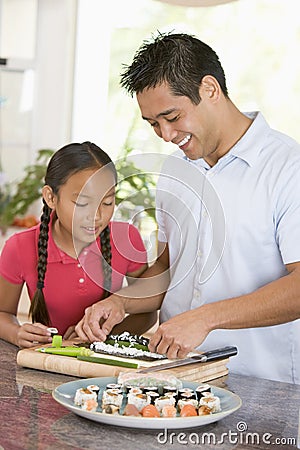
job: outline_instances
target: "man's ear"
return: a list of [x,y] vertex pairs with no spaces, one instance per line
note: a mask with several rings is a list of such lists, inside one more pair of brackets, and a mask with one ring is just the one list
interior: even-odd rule
[[220,95],[221,90],[220,86],[218,82],[214,77],[210,75],[205,75],[207,76],[204,76],[201,82],[199,89],[200,97],[202,98],[206,97],[207,98],[214,99],[218,99]]
[[55,209],[56,201],[56,197],[52,189],[49,185],[45,185],[42,189],[42,195],[44,200],[50,209],[54,210]]

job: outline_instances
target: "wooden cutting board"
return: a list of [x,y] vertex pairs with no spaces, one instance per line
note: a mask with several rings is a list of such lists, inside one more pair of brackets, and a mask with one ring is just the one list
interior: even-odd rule
[[[74,376],[82,378],[97,377],[110,377],[117,376],[121,372],[133,372],[139,369],[131,369],[118,366],[114,366],[103,364],[88,362],[79,360],[73,357],[49,354],[38,352],[34,348],[18,350],[17,359],[17,364],[23,367]],[[197,363],[179,367],[163,371],[171,373],[177,377],[190,381],[195,381],[202,382],[209,381],[227,374],[228,372],[227,365],[229,358],[205,363]],[[63,345],[72,345],[72,342],[64,342]]]

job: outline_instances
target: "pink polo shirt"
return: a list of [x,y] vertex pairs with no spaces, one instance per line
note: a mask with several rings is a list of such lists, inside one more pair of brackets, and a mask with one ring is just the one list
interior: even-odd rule
[[[60,334],[64,334],[68,327],[76,324],[83,317],[85,308],[100,300],[103,294],[103,280],[100,239],[98,239],[83,250],[77,259],[72,258],[57,247],[49,229],[48,252],[47,268],[45,278],[44,294],[52,325],[58,329]],[[36,290],[37,278],[37,244],[39,232],[39,225],[26,230],[16,233],[7,240],[1,254],[0,261],[0,274],[9,282],[15,284],[26,284],[29,296],[31,300]],[[111,252],[112,282],[111,291],[115,292],[121,288],[125,275],[137,270],[147,262],[147,256],[145,247],[138,230],[133,225],[123,222],[110,222],[111,236]]]

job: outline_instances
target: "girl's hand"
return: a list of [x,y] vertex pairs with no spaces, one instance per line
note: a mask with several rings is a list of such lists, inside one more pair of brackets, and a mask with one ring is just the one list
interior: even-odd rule
[[94,342],[95,341],[104,341],[114,326],[122,321],[125,316],[125,311],[123,303],[120,297],[116,295],[112,295],[106,299],[92,305],[85,310],[85,314],[81,321],[76,325],[75,330],[79,338],[84,341]]
[[35,324],[27,323],[23,323],[19,328],[17,334],[17,340],[16,344],[21,348],[28,348],[36,346],[39,344],[47,344],[52,342],[51,332],[47,331],[47,326],[40,323],[33,323]]

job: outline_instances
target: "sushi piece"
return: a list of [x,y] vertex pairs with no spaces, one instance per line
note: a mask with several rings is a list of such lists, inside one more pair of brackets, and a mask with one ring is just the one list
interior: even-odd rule
[[98,406],[98,402],[96,400],[92,399],[87,399],[89,400],[85,400],[82,405],[82,409],[91,412],[95,412]]
[[163,387],[163,394],[165,394],[167,392],[171,392],[175,395],[177,395],[177,388],[174,386],[167,386],[169,385]]
[[145,406],[150,404],[151,402],[150,396],[146,394],[140,393],[135,394],[130,392],[129,392],[128,396],[127,394],[128,404],[132,404],[135,405],[139,412],[140,411],[145,407]]
[[155,392],[159,394],[159,390],[157,386],[146,386],[142,388],[144,393],[153,392]]
[[180,416],[183,417],[199,416],[198,415],[197,411],[195,407],[196,406],[194,406],[190,404],[186,404],[181,408],[180,412]]
[[149,404],[144,407],[143,408],[141,411],[142,416],[145,417],[152,418],[156,417],[160,417],[160,414],[158,410],[153,404]]
[[86,389],[88,389],[93,392],[95,392],[98,396],[100,389],[101,388],[97,385],[90,385],[86,387],[88,388]]
[[195,399],[195,400],[197,399],[196,396],[195,392],[191,391],[193,392],[188,392],[182,393],[180,397],[182,400]]
[[140,394],[144,393],[142,389],[139,387],[132,387],[129,389],[129,393],[134,394]]
[[120,384],[114,383],[110,383],[106,385],[106,389],[122,389],[122,386]]
[[132,404],[126,404],[123,415],[124,414],[126,416],[140,416],[140,413],[136,406]]
[[105,408],[106,405],[114,405],[118,407],[119,408],[121,407],[123,400],[123,393],[113,392],[110,390],[104,390],[102,396],[102,408]]
[[190,388],[183,388],[178,390],[178,399],[182,398],[182,396],[185,396],[187,394],[194,394],[194,390]]
[[51,337],[53,337],[53,336],[58,334],[58,329],[54,327],[51,327],[47,328],[47,331],[51,333]]
[[169,397],[173,397],[175,401],[174,406],[177,406],[178,401],[178,397],[177,394],[171,391],[166,391],[164,394],[164,396]]
[[102,412],[106,414],[112,414],[114,415],[119,414],[119,407],[115,405],[111,404],[107,404],[103,409],[102,407]]
[[171,405],[167,405],[163,407],[161,412],[162,416],[162,417],[169,418],[173,418],[177,416],[177,411],[175,407],[176,406]]
[[148,391],[147,394],[150,398],[150,402],[151,404],[155,404],[155,400],[160,396],[158,392],[154,391]]
[[175,406],[175,398],[172,396],[160,396],[155,400],[154,404],[157,408],[159,412],[161,412],[164,406]]
[[200,407],[199,405],[198,411],[198,415],[201,416],[206,415],[210,415],[212,412],[211,408],[209,408],[209,407],[205,405],[201,405]]
[[201,397],[206,395],[206,393],[211,393],[211,388],[209,384],[203,383],[199,385],[198,385],[195,391],[198,400],[199,402]]
[[94,399],[95,400],[97,401],[97,394],[86,388],[80,388],[76,390],[76,391],[74,399],[74,404],[78,406],[82,406],[85,401]]
[[179,411],[186,405],[191,405],[195,407],[196,409],[198,406],[198,401],[194,398],[188,398],[186,399],[179,399],[177,404]]
[[211,410],[212,414],[213,413],[221,411],[220,400],[220,398],[216,396],[205,396],[207,397],[203,397],[200,399],[199,406],[203,405],[208,406]]

